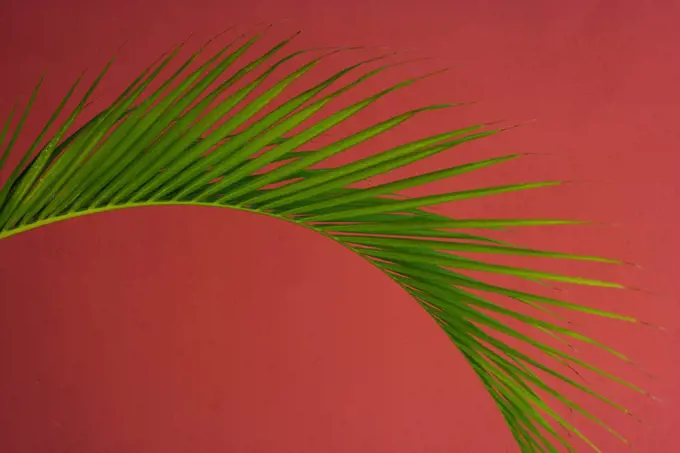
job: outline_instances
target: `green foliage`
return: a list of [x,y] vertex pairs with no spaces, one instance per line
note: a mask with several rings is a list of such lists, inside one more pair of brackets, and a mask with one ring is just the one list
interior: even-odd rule
[[[404,112],[311,151],[304,146],[389,94],[424,78],[408,79],[320,118],[314,117],[328,104],[392,67],[387,64],[340,83],[380,57],[363,61],[342,70],[293,97],[288,95],[291,88],[334,50],[277,77],[284,63],[291,64],[307,52],[293,52],[282,56],[292,37],[245,63],[247,52],[261,36],[244,41],[236,40],[193,69],[200,52],[192,55],[163,81],[164,69],[178,58],[181,45],[149,67],[114,102],[75,131],[68,133],[111,63],[99,75],[68,117],[58,120],[82,79],[78,80],[37,138],[10,174],[0,192],[0,239],[58,221],[115,209],[161,205],[200,205],[237,209],[272,216],[307,227],[347,247],[382,270],[426,310],[467,359],[498,406],[523,452],[553,452],[562,447],[573,451],[567,438],[576,436],[598,449],[553,406],[559,403],[612,431],[607,425],[554,388],[558,381],[625,412],[623,408],[566,375],[577,365],[641,392],[641,390],[526,332],[585,342],[627,359],[610,348],[571,329],[507,307],[518,303],[539,313],[558,308],[635,323],[635,319],[602,311],[585,305],[503,287],[463,274],[467,269],[488,275],[503,274],[533,281],[551,281],[616,288],[618,284],[477,260],[459,254],[467,252],[610,262],[615,260],[524,248],[465,232],[470,229],[493,231],[500,228],[567,224],[580,222],[545,219],[453,219],[424,209],[438,204],[559,184],[552,181],[496,186],[408,198],[399,193],[435,181],[497,165],[522,156],[512,155],[474,162],[359,189],[355,184],[503,130],[486,123],[457,129],[409,142],[342,165],[328,166],[326,161],[394,128],[423,113],[452,107],[448,105],[433,105]],[[13,109],[0,132],[0,170],[6,164],[39,89],[39,84],[15,127]],[[264,70],[250,81],[244,77],[260,69]],[[509,320],[520,323],[525,329],[510,328]],[[525,344],[514,348],[506,338]]]

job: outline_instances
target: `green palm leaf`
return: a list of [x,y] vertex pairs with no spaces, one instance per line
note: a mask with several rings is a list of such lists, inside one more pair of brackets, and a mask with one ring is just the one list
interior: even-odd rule
[[[624,408],[565,374],[581,367],[641,393],[639,388],[543,341],[548,338],[584,342],[628,360],[614,349],[557,322],[564,318],[550,310],[557,308],[634,323],[632,318],[584,305],[505,287],[465,275],[464,271],[506,275],[534,281],[551,281],[622,289],[620,284],[473,259],[460,254],[509,255],[618,263],[610,259],[525,248],[468,232],[471,228],[492,232],[501,228],[582,223],[558,219],[455,219],[424,210],[438,204],[560,184],[554,181],[500,185],[408,198],[399,192],[520,158],[515,154],[482,160],[362,188],[355,184],[504,130],[489,123],[454,129],[406,143],[341,165],[328,166],[329,160],[407,122],[416,115],[432,114],[453,104],[431,105],[397,114],[314,150],[308,148],[311,141],[392,93],[419,81],[430,74],[402,81],[325,115],[332,102],[396,65],[387,64],[360,74],[361,69],[384,58],[361,60],[292,97],[288,95],[323,60],[344,49],[329,50],[307,62],[303,57],[318,50],[286,52],[292,37],[251,58],[246,55],[262,35],[232,42],[194,69],[190,69],[203,49],[187,58],[156,90],[148,90],[180,54],[181,45],[162,57],[134,80],[119,98],[73,133],[68,133],[110,65],[111,61],[52,135],[48,135],[81,81],[80,77],[0,189],[0,240],[51,223],[95,213],[126,208],[165,205],[199,205],[250,211],[302,225],[346,247],[378,267],[413,297],[432,317],[464,355],[498,406],[523,452],[557,452],[559,447],[574,451],[564,430],[599,450],[585,435],[566,420],[552,402],[558,402],[620,437],[609,426],[553,387],[558,381],[626,413]],[[13,109],[0,129],[0,171],[8,160],[38,92],[39,84],[15,126]],[[557,321],[549,323],[538,316],[542,311],[554,315]],[[536,311],[536,317],[517,309],[519,305]],[[524,344],[514,348],[505,338]],[[524,327],[509,327],[507,319]],[[232,75],[220,83],[227,69]],[[245,77],[260,71],[251,81]]]

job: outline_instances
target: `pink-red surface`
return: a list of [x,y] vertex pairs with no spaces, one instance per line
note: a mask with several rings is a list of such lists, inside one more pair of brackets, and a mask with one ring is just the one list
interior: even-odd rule
[[[157,208],[110,213],[58,224],[0,242],[0,451],[7,453],[119,452],[123,453],[236,452],[498,453],[518,451],[498,411],[460,354],[412,300],[370,265],[322,237],[276,220],[244,213],[206,209]],[[509,152],[530,152],[542,155],[466,179],[471,184],[505,181],[555,178],[590,182],[445,208],[445,212],[483,216],[564,216],[616,223],[618,227],[552,228],[516,233],[523,244],[620,257],[643,267],[594,268],[599,277],[614,279],[652,293],[566,289],[567,295],[635,315],[666,330],[595,320],[583,321],[582,330],[614,345],[637,361],[637,368],[604,359],[603,364],[659,396],[661,403],[612,386],[603,389],[632,409],[643,422],[600,408],[598,413],[628,436],[638,452],[671,453],[680,450],[677,433],[680,366],[678,264],[678,210],[680,70],[680,1],[434,1],[197,1],[157,0],[138,1],[26,0],[0,4],[0,114],[4,118],[17,98],[24,100],[46,66],[49,74],[35,117],[43,119],[83,68],[98,69],[126,39],[127,43],[98,100],[109,101],[132,77],[161,52],[194,31],[199,41],[233,24],[242,31],[262,21],[289,20],[274,27],[277,37],[301,27],[300,46],[343,45],[388,46],[414,56],[436,56],[434,63],[453,68],[373,110],[384,115],[413,104],[475,100],[482,102],[435,119],[439,127],[462,125],[481,120],[538,120],[530,125],[436,159],[435,164]],[[609,453],[629,450],[595,427],[587,429]],[[27,126],[35,134],[39,123]]]

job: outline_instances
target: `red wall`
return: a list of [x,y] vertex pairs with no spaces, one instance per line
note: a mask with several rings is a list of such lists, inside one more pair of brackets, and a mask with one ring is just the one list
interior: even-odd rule
[[[414,302],[368,264],[315,234],[267,218],[219,210],[160,208],[104,214],[59,224],[0,242],[0,452],[166,452],[429,452],[494,453],[517,451],[499,414],[460,355]],[[384,114],[412,103],[482,100],[479,104],[438,119],[442,126],[464,125],[480,119],[539,120],[531,125],[459,152],[470,160],[482,154],[528,151],[546,154],[487,174],[508,181],[555,178],[596,181],[444,209],[483,216],[567,216],[613,222],[620,226],[534,230],[515,234],[522,243],[620,257],[638,262],[643,267],[596,268],[599,277],[615,279],[653,292],[616,292],[567,288],[568,295],[605,308],[620,310],[667,327],[666,331],[602,321],[584,321],[579,328],[617,346],[655,378],[613,361],[604,364],[663,398],[661,403],[609,386],[604,389],[632,409],[642,422],[593,406],[607,421],[627,434],[638,451],[652,453],[678,452],[680,343],[673,330],[680,325],[676,280],[678,267],[678,195],[680,72],[679,2],[656,0],[653,7],[639,1],[544,1],[346,0],[342,2],[251,0],[247,2],[154,0],[139,1],[27,0],[0,4],[0,115],[4,117],[18,96],[24,100],[46,64],[49,74],[37,117],[42,119],[82,68],[98,69],[126,38],[129,42],[100,96],[106,102],[152,58],[194,30],[201,40],[235,23],[243,28],[265,20],[291,19],[277,27],[277,36],[302,27],[301,45],[388,45],[414,56],[433,56],[453,70],[379,107]],[[628,450],[593,426],[588,430],[609,453]],[[477,175],[468,181],[484,184]]]

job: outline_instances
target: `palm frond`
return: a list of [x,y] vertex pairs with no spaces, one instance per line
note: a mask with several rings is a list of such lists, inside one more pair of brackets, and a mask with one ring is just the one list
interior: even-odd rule
[[[540,335],[593,345],[628,361],[621,353],[570,328],[557,324],[562,318],[551,310],[560,309],[636,323],[635,319],[581,304],[508,288],[464,274],[467,270],[491,276],[508,275],[532,281],[550,281],[621,289],[621,284],[474,259],[460,254],[507,255],[618,263],[616,260],[520,247],[467,231],[582,223],[563,219],[455,219],[426,210],[442,203],[557,185],[557,180],[484,187],[408,198],[400,192],[523,157],[517,154],[476,161],[368,187],[355,185],[469,142],[505,131],[491,123],[473,125],[428,136],[339,165],[328,165],[332,158],[353,149],[419,116],[450,108],[456,104],[430,105],[400,113],[310,151],[308,144],[380,100],[432,74],[404,80],[323,116],[328,105],[396,65],[385,64],[362,74],[361,69],[383,60],[383,56],[366,59],[339,71],[296,95],[288,95],[320,63],[343,49],[286,52],[294,36],[249,59],[249,52],[262,35],[237,39],[191,70],[204,48],[183,60],[176,71],[163,80],[161,75],[179,57],[181,44],[146,69],[114,102],[75,131],[69,133],[112,61],[96,78],[73,110],[48,137],[82,80],[77,80],[44,128],[9,175],[0,192],[0,240],[51,223],[95,213],[126,208],[165,205],[196,205],[235,209],[267,215],[307,227],[355,252],[384,272],[426,310],[466,358],[501,411],[522,452],[554,452],[563,447],[573,452],[568,436],[575,435],[599,451],[586,436],[564,418],[554,404],[559,403],[613,432],[609,426],[554,388],[558,381],[626,413],[625,409],[562,372],[583,368],[637,391],[642,390],[544,341]],[[14,127],[14,109],[0,129],[0,171],[7,162],[36,97],[40,83]],[[540,313],[554,314],[555,322],[544,321]],[[535,311],[537,316],[525,314],[518,306]],[[322,52],[310,61],[300,59],[316,52]],[[524,345],[514,348],[506,337]],[[511,328],[508,319],[524,327]],[[262,70],[250,80],[245,77]]]

